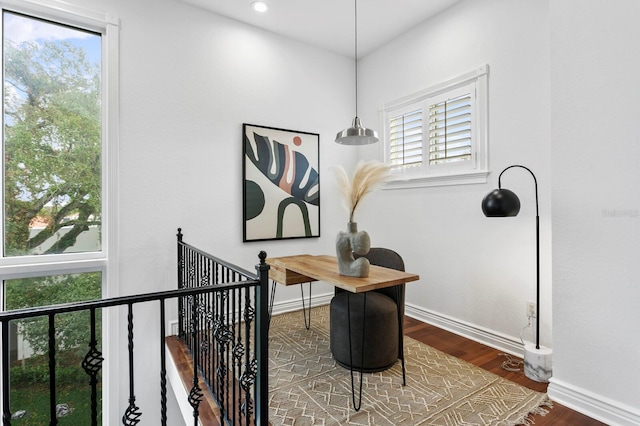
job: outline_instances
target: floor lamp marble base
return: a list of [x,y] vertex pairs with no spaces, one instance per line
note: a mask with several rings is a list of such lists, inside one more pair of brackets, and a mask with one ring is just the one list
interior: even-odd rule
[[512,217],[518,215],[520,208],[520,202],[516,194],[509,190],[501,188],[501,178],[503,173],[507,170],[515,167],[524,169],[530,173],[533,178],[535,187],[536,213],[536,323],[535,333],[536,341],[535,345],[531,344],[525,344],[524,351],[524,371],[526,376],[534,381],[543,382],[548,382],[552,374],[551,364],[552,358],[552,353],[551,349],[540,346],[540,339],[539,335],[540,327],[540,253],[539,230],[538,195],[537,180],[533,172],[525,166],[517,165],[513,165],[504,169],[500,174],[498,180],[498,189],[494,190],[485,196],[482,202],[482,211],[486,217]]
[[538,350],[534,344],[526,343],[524,347],[524,374],[530,379],[539,382],[549,382],[549,380],[552,375],[552,349],[541,346]]

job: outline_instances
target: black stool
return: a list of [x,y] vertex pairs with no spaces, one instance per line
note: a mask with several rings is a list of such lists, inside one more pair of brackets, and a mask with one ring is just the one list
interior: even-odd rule
[[[362,370],[366,372],[373,372],[385,370],[393,366],[398,359],[399,350],[398,345],[399,340],[398,307],[393,299],[383,294],[373,291],[366,293],[366,308],[363,313],[364,294],[355,294],[343,291],[333,297],[330,307],[330,346],[334,359],[339,365],[348,368],[360,369],[362,363]],[[364,346],[364,359],[362,355],[363,335],[363,324],[365,333]],[[350,353],[349,338],[351,338],[351,355]]]

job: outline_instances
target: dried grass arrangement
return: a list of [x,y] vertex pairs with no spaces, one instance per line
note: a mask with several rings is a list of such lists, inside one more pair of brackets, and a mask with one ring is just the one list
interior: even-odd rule
[[389,166],[378,161],[371,161],[367,162],[360,162],[354,171],[351,181],[343,168],[338,165],[335,169],[336,178],[343,200],[343,204],[349,213],[349,222],[353,222],[354,212],[364,197],[378,187],[379,184],[385,181],[389,178]]

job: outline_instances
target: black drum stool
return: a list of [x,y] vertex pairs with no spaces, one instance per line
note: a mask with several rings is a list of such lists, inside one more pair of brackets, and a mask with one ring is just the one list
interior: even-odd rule
[[[333,356],[337,363],[344,367],[358,369],[362,366],[362,370],[366,372],[373,372],[385,370],[393,366],[398,359],[399,352],[398,345],[399,340],[398,307],[394,300],[384,294],[373,291],[366,293],[366,308],[363,315],[364,293],[355,294],[343,290],[333,297],[330,307],[330,345]],[[364,359],[362,358],[363,332],[363,324],[365,337],[364,342]],[[350,351],[349,338],[351,338],[351,355]]]

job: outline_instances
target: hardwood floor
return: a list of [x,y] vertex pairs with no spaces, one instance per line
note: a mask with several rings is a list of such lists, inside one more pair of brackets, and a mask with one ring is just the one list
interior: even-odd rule
[[[193,361],[191,355],[181,339],[180,341],[176,336],[167,336],[165,339],[165,344],[173,359],[183,384],[186,393],[189,393],[193,385]],[[198,385],[203,391],[204,397],[198,411],[201,424],[209,426],[220,426],[219,420],[220,411],[211,392],[208,391],[208,387],[200,375]]]
[[[506,358],[497,350],[449,332],[405,316],[405,335],[422,342],[450,355],[455,356],[468,362],[533,390],[546,393],[547,384],[533,381],[526,377],[522,371],[514,372],[503,369],[502,364]],[[601,426],[605,424],[574,411],[555,402],[546,416],[537,415],[533,418],[536,426]],[[171,336],[165,339],[180,372],[186,389],[190,389],[193,369],[190,356],[180,341]],[[219,424],[217,419],[219,412],[209,392],[205,392],[205,397],[200,411],[204,424],[212,426]],[[206,385],[201,382],[201,388],[206,390]]]
[[[506,358],[497,350],[449,332],[405,316],[404,334],[450,355],[455,356],[468,362],[535,391],[546,392],[547,384],[533,381],[526,377],[522,371],[514,372],[503,369],[502,365]],[[534,418],[536,426],[543,426],[547,425],[560,426],[568,425],[573,426],[600,426],[605,424],[561,405],[555,402],[546,416],[536,415]]]

